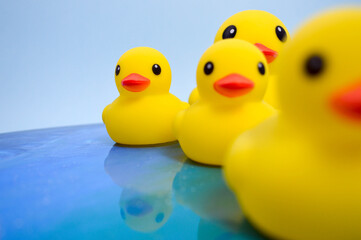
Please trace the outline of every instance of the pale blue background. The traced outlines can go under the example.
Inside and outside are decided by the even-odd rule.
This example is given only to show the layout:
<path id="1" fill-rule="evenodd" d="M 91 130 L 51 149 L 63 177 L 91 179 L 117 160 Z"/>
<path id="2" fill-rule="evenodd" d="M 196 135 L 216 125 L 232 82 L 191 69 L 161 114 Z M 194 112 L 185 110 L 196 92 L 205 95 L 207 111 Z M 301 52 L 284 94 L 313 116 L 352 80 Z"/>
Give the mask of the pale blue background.
<path id="1" fill-rule="evenodd" d="M 173 1 L 98 1 L 90 0 L 86 1 L 66 0 L 61 1 L 39 0 L 35 1 L 1 0 L 0 7 L 0 132 L 100 122 L 102 109 L 118 96 L 113 77 L 116 62 L 125 51 L 136 46 L 149 46 L 160 50 L 168 59 L 172 67 L 173 77 L 171 92 L 178 96 L 183 100 L 187 100 L 188 94 L 195 85 L 195 71 L 198 60 L 205 49 L 212 44 L 215 33 L 224 20 L 233 14 L 246 9 L 259 9 L 268 11 L 279 17 L 292 33 L 301 22 L 313 14 L 326 8 L 353 3 L 361 3 L 360 1 L 325 0 L 321 1 L 309 0 L 296 1 L 286 0 L 269 1 L 265 0 L 234 1 L 195 1 L 191 0 Z"/>

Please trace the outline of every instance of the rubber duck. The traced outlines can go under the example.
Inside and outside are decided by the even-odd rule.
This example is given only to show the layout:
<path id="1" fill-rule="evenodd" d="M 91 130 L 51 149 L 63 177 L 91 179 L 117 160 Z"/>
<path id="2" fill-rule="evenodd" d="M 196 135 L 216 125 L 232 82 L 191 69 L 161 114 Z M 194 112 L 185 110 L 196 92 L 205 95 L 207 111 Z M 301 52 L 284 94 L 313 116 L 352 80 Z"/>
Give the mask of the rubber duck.
<path id="1" fill-rule="evenodd" d="M 120 96 L 103 110 L 102 118 L 110 137 L 117 143 L 131 145 L 141 145 L 156 144 L 175 141 L 176 139 L 173 133 L 173 121 L 178 112 L 185 109 L 189 106 L 187 103 L 183 102 L 169 92 L 171 81 L 171 68 L 166 58 L 157 50 L 147 47 L 138 47 L 129 50 L 121 56 L 116 65 L 115 72 L 115 81 Z"/>
<path id="2" fill-rule="evenodd" d="M 199 62 L 197 69 L 197 86 L 200 96 L 200 100 L 193 104 L 186 110 L 179 113 L 176 119 L 175 124 L 176 134 L 182 149 L 189 158 L 197 162 L 212 165 L 223 165 L 223 156 L 230 141 L 241 133 L 255 126 L 274 113 L 274 109 L 262 100 L 267 86 L 268 67 L 264 55 L 253 45 L 245 41 L 236 39 L 223 40 L 214 44 L 205 51 Z"/>
<path id="3" fill-rule="evenodd" d="M 280 96 L 281 112 L 249 131 L 241 135 L 230 148 L 225 161 L 224 173 L 227 183 L 235 192 L 245 214 L 256 227 L 274 239 L 316 240 L 353 239 L 361 239 L 361 80 L 360 58 L 361 54 L 361 7 L 330 10 L 311 19 L 300 28 L 292 40 L 285 48 L 279 62 L 283 67 L 280 73 L 278 89 Z"/>
<path id="4" fill-rule="evenodd" d="M 247 10 L 235 14 L 226 20 L 222 25 L 217 32 L 214 42 L 217 42 L 226 39 L 232 39 L 232 38 L 245 40 L 253 44 L 259 48 L 266 57 L 269 68 L 269 84 L 265 96 L 265 100 L 275 108 L 279 108 L 276 90 L 276 87 L 277 75 L 275 67 L 277 61 L 276 60 L 285 43 L 290 39 L 289 34 L 287 29 L 280 19 L 268 12 L 259 10 Z M 195 88 L 190 95 L 188 101 L 191 105 L 199 99 L 199 94 L 197 88 Z"/>

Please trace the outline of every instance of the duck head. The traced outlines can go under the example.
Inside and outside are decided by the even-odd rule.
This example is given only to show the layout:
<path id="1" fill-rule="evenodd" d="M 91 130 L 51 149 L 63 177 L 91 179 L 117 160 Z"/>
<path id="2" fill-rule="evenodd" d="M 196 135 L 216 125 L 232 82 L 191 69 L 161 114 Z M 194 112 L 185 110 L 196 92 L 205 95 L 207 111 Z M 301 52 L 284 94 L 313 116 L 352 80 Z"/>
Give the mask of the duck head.
<path id="1" fill-rule="evenodd" d="M 319 136 L 329 137 L 333 136 L 340 139 L 352 138 L 361 140 L 361 69 L 360 65 L 361 45 L 361 7 L 351 9 L 340 9 L 326 12 L 312 19 L 297 32 L 292 42 L 286 46 L 279 62 L 282 67 L 279 77 L 279 88 L 281 107 L 286 115 L 296 123 L 301 125 L 306 129 L 317 132 Z"/>
<path id="2" fill-rule="evenodd" d="M 264 55 L 253 45 L 246 41 L 235 39 L 231 39 L 223 41 L 217 42 L 205 51 L 199 62 L 197 70 L 197 86 L 201 98 L 214 104 L 240 104 L 255 101 L 261 101 L 264 95 L 267 86 L 268 68 Z"/>
<path id="3" fill-rule="evenodd" d="M 158 51 L 152 48 L 146 47 L 138 47 L 129 50 L 122 55 L 118 61 L 115 68 L 115 80 L 120 96 L 133 96 L 138 97 L 150 94 L 159 94 L 168 92 L 171 84 L 171 71 L 170 66 L 166 58 Z"/>
<path id="4" fill-rule="evenodd" d="M 275 61 L 284 45 L 289 39 L 289 34 L 287 29 L 283 23 L 275 16 L 265 11 L 257 10 L 246 10 L 238 13 L 232 16 L 224 22 L 217 32 L 214 42 L 217 42 L 224 39 L 241 39 L 249 42 L 255 45 L 265 56 L 268 64 L 269 64 Z"/>

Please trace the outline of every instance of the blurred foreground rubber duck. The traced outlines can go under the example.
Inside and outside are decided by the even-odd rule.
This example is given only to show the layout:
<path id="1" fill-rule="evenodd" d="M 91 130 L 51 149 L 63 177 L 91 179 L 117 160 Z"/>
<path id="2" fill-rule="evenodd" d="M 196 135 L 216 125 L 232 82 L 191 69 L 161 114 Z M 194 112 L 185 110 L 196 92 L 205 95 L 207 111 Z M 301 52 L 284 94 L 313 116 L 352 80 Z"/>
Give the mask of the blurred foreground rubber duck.
<path id="1" fill-rule="evenodd" d="M 265 100 L 274 107 L 278 108 L 278 103 L 276 89 L 276 71 L 275 67 L 277 56 L 289 38 L 289 34 L 284 24 L 275 16 L 265 11 L 257 10 L 246 10 L 238 13 L 232 16 L 224 22 L 217 32 L 214 42 L 220 41 L 224 39 L 230 39 L 232 38 L 245 40 L 253 44 L 259 48 L 265 56 L 269 67 L 269 84 L 265 96 Z M 189 103 L 192 104 L 199 99 L 199 94 L 197 88 L 195 88 L 189 97 Z"/>
<path id="2" fill-rule="evenodd" d="M 168 92 L 171 82 L 171 70 L 167 59 L 158 51 L 148 47 L 138 47 L 130 50 L 123 54 L 118 61 L 115 71 L 115 80 L 120 95 L 114 102 L 110 104 L 104 109 L 102 117 L 109 135 L 114 141 L 121 144 L 138 145 L 155 144 L 175 141 L 176 139 L 173 133 L 173 128 L 172 124 L 177 113 L 182 110 L 186 109 L 189 105 Z"/>
<path id="3" fill-rule="evenodd" d="M 361 239 L 361 69 L 360 65 L 361 47 L 361 7 L 350 9 L 334 10 L 322 14 L 310 20 L 300 29 L 291 42 L 284 50 L 279 62 L 283 67 L 279 77 L 280 102 L 282 111 L 279 116 L 272 117 L 253 129 L 243 134 L 236 141 L 227 157 L 224 171 L 227 182 L 235 192 L 245 214 L 255 226 L 268 235 L 276 239 L 314 240 Z"/>
<path id="4" fill-rule="evenodd" d="M 201 163 L 213 165 L 222 165 L 225 151 L 231 141 L 241 133 L 255 126 L 273 114 L 274 110 L 262 100 L 267 86 L 268 69 L 264 55 L 253 45 L 245 41 L 236 39 L 232 39 L 218 42 L 206 50 L 199 62 L 197 70 L 197 85 L 201 98 L 188 109 L 179 113 L 175 122 L 176 127 L 177 137 L 183 150 L 188 157 L 193 160 Z"/>

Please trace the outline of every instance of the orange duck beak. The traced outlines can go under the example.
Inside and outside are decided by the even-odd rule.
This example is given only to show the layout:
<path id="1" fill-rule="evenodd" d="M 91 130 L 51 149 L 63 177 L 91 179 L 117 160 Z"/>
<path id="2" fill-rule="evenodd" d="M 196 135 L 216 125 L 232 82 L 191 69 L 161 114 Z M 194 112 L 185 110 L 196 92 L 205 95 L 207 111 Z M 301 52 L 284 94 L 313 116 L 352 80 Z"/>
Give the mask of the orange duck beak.
<path id="1" fill-rule="evenodd" d="M 264 55 L 266 59 L 268 64 L 269 64 L 275 60 L 278 55 L 279 54 L 275 51 L 271 49 L 260 43 L 256 43 L 255 45 L 254 43 L 255 46 L 259 48 L 259 49 Z"/>
<path id="2" fill-rule="evenodd" d="M 150 82 L 151 81 L 147 78 L 139 74 L 135 73 L 131 73 L 131 74 L 124 78 L 121 82 L 122 86 L 127 90 L 133 92 L 139 92 L 143 91 L 149 86 Z"/>
<path id="3" fill-rule="evenodd" d="M 254 82 L 241 75 L 237 74 L 230 74 L 216 81 L 213 86 L 216 91 L 220 94 L 227 97 L 231 98 L 241 96 L 246 94 L 252 90 L 254 86 Z"/>

